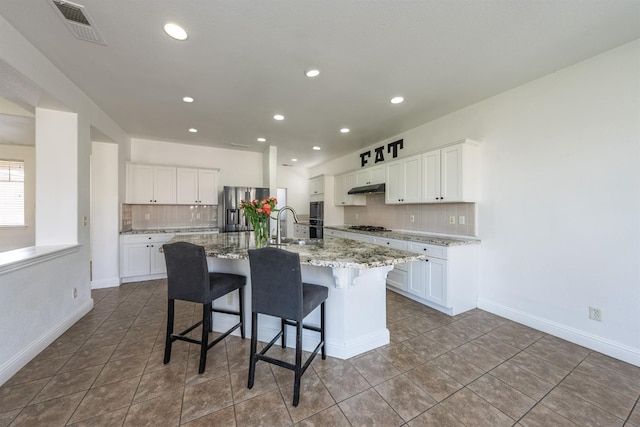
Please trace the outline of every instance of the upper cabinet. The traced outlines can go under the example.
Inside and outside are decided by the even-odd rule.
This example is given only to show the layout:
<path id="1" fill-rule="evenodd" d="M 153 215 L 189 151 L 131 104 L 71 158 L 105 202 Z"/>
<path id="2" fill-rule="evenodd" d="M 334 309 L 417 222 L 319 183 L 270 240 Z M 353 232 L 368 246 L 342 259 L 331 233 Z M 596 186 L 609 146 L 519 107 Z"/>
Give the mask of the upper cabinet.
<path id="1" fill-rule="evenodd" d="M 159 166 L 128 163 L 126 167 L 127 174 L 126 183 L 126 203 L 133 204 L 183 204 L 192 205 L 196 204 L 209 205 L 218 205 L 218 185 L 217 181 L 218 169 L 179 168 L 171 166 Z"/>
<path id="2" fill-rule="evenodd" d="M 422 159 L 422 155 L 417 155 L 388 163 L 385 168 L 386 170 L 386 185 L 385 202 L 388 204 L 397 204 L 418 203 L 422 203 L 422 169 L 421 165 Z"/>
<path id="3" fill-rule="evenodd" d="M 218 189 L 217 180 L 218 170 L 207 169 L 177 168 L 177 204 L 187 204 L 218 205 Z"/>
<path id="4" fill-rule="evenodd" d="M 442 202 L 446 203 L 453 202 L 477 202 L 477 148 L 474 142 L 464 142 L 422 154 L 422 202 L 427 203 Z"/>
<path id="5" fill-rule="evenodd" d="M 355 172 L 355 179 L 356 183 L 355 186 L 362 186 L 367 185 L 380 184 L 385 182 L 385 170 L 383 166 L 377 166 L 369 168 L 363 169 Z"/>
<path id="6" fill-rule="evenodd" d="M 356 181 L 357 172 L 352 172 L 346 174 L 335 176 L 334 197 L 334 202 L 336 206 L 353 206 L 357 205 L 362 206 L 366 205 L 366 196 L 361 194 L 359 195 L 349 195 L 348 191 L 353 188 L 360 185 Z"/>
<path id="7" fill-rule="evenodd" d="M 322 175 L 310 179 L 309 182 L 309 193 L 311 196 L 320 194 L 324 194 L 324 184 L 325 186 L 324 178 L 326 178 Z"/>
<path id="8" fill-rule="evenodd" d="M 127 164 L 126 195 L 126 199 L 127 203 L 138 204 L 176 204 L 176 167 L 166 166 L 157 166 L 133 164 Z"/>

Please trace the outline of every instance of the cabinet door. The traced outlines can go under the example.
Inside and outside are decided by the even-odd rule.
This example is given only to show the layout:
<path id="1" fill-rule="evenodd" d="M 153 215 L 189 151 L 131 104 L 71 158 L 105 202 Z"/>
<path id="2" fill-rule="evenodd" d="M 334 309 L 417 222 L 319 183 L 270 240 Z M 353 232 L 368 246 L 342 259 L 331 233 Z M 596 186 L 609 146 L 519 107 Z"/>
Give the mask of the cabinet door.
<path id="1" fill-rule="evenodd" d="M 441 150 L 441 201 L 448 202 L 463 201 L 462 186 L 462 167 L 463 145 L 455 145 Z"/>
<path id="2" fill-rule="evenodd" d="M 383 166 L 378 166 L 370 169 L 370 184 L 380 184 L 385 182 L 385 171 Z"/>
<path id="3" fill-rule="evenodd" d="M 423 263 L 426 291 L 426 299 L 443 306 L 447 307 L 447 261 L 435 258 L 429 258 L 427 262 Z"/>
<path id="4" fill-rule="evenodd" d="M 153 203 L 154 175 L 153 166 L 145 165 L 127 164 L 127 171 L 126 184 L 127 192 L 126 197 L 127 203 L 138 204 L 146 204 Z"/>
<path id="5" fill-rule="evenodd" d="M 426 270 L 431 267 L 428 265 L 428 260 L 423 260 L 409 263 L 409 280 L 408 291 L 412 294 L 421 298 L 426 298 L 427 280 Z"/>
<path id="6" fill-rule="evenodd" d="M 154 203 L 163 204 L 176 204 L 176 167 L 154 166 Z"/>
<path id="7" fill-rule="evenodd" d="M 351 189 L 357 186 L 356 179 L 356 173 L 352 172 L 344 175 L 344 182 L 345 204 L 348 205 L 366 205 L 366 196 L 361 194 L 353 195 L 349 195 L 348 192 Z"/>
<path id="8" fill-rule="evenodd" d="M 163 252 L 162 254 L 159 250 L 163 243 L 153 243 L 149 245 L 149 251 L 150 273 L 153 274 L 166 273 L 166 264 Z"/>
<path id="9" fill-rule="evenodd" d="M 355 173 L 356 186 L 360 186 L 369 185 L 371 182 L 371 174 L 370 169 L 363 169 L 365 170 L 360 170 Z"/>
<path id="10" fill-rule="evenodd" d="M 422 185 L 423 187 L 422 202 L 432 202 L 439 201 L 441 196 L 440 192 L 441 186 L 441 170 L 440 165 L 441 160 L 440 149 L 422 154 Z"/>
<path id="11" fill-rule="evenodd" d="M 314 178 L 310 179 L 309 184 L 309 194 L 311 195 L 322 194 L 324 193 L 324 178 L 323 176 L 319 176 Z"/>
<path id="12" fill-rule="evenodd" d="M 422 178 L 421 155 L 417 155 L 402 161 L 403 168 L 402 173 L 403 186 L 401 191 L 404 193 L 401 198 L 404 203 L 420 203 L 422 196 Z"/>
<path id="13" fill-rule="evenodd" d="M 217 182 L 218 170 L 210 170 L 202 169 L 198 171 L 198 199 L 200 204 L 211 205 L 218 205 L 218 187 Z"/>
<path id="14" fill-rule="evenodd" d="M 150 243 L 137 243 L 135 244 L 127 244 L 123 245 L 123 255 L 122 276 L 126 277 L 144 275 L 148 275 L 150 272 Z"/>
<path id="15" fill-rule="evenodd" d="M 334 204 L 337 206 L 342 206 L 346 205 L 347 188 L 345 190 L 345 175 L 335 176 L 334 183 Z"/>
<path id="16" fill-rule="evenodd" d="M 177 178 L 177 203 L 180 204 L 192 205 L 198 203 L 198 169 L 182 168 L 177 168 L 176 174 Z"/>
<path id="17" fill-rule="evenodd" d="M 386 177 L 385 181 L 386 185 L 385 196 L 385 202 L 388 204 L 396 204 L 401 203 L 401 194 L 402 176 L 401 172 L 402 168 L 400 160 L 386 164 L 385 170 L 386 168 Z"/>

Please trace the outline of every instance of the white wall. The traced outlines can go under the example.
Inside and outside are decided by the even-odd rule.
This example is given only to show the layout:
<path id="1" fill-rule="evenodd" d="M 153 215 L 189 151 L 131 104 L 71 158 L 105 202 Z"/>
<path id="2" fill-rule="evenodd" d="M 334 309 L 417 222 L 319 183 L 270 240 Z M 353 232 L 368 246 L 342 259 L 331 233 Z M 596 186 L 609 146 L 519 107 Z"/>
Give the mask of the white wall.
<path id="1" fill-rule="evenodd" d="M 118 286 L 120 282 L 119 275 L 119 211 L 118 186 L 113 184 L 118 182 L 118 160 L 119 156 L 117 144 L 92 142 L 91 169 L 91 259 L 92 265 L 91 284 L 93 289 L 112 286 Z"/>
<path id="2" fill-rule="evenodd" d="M 218 183 L 220 192 L 224 186 L 238 186 L 261 187 L 267 183 L 263 183 L 263 155 L 259 153 L 190 145 L 168 142 L 139 139 L 132 138 L 131 143 L 131 161 L 137 163 L 184 166 L 191 167 L 220 169 Z"/>
<path id="3" fill-rule="evenodd" d="M 30 146 L 6 145 L 0 145 L 0 159 L 19 160 L 24 161 L 25 180 L 24 184 L 25 200 L 25 227 L 0 227 L 0 252 L 35 245 L 35 148 Z"/>
<path id="4" fill-rule="evenodd" d="M 481 244 L 480 307 L 636 364 L 640 365 L 640 192 L 640 41 L 636 41 L 416 128 L 383 142 L 404 138 L 403 157 L 464 138 L 481 139 L 482 196 L 478 204 L 478 227 Z M 360 151 L 312 169 L 310 174 L 339 173 L 358 168 Z M 588 306 L 602 308 L 603 322 L 588 320 Z"/>

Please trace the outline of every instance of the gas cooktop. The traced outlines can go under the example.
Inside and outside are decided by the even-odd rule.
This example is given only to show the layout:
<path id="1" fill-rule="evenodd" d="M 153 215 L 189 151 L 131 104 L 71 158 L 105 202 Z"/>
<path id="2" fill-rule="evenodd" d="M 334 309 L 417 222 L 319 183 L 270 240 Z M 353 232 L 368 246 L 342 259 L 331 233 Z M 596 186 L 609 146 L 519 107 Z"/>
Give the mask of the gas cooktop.
<path id="1" fill-rule="evenodd" d="M 380 226 L 360 225 L 356 225 L 354 226 L 350 226 L 347 228 L 354 230 L 360 231 L 377 232 L 392 231 L 390 230 Z"/>

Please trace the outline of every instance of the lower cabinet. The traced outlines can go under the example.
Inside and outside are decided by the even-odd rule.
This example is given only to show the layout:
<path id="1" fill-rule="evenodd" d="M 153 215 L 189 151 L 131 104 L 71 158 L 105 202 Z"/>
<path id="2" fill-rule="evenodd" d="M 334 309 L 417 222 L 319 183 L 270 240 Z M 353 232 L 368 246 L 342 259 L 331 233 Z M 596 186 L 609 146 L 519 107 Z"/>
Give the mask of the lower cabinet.
<path id="1" fill-rule="evenodd" d="M 175 234 L 171 233 L 159 233 L 157 234 L 145 234 L 127 235 L 121 236 L 121 276 L 122 282 L 129 282 L 147 280 L 166 277 L 166 267 L 164 255 L 160 250 L 163 244 L 174 238 Z"/>
<path id="2" fill-rule="evenodd" d="M 294 224 L 294 237 L 297 238 L 301 238 L 305 239 L 309 238 L 309 226 L 304 224 Z"/>
<path id="3" fill-rule="evenodd" d="M 340 232 L 342 237 L 376 244 L 426 255 L 426 260 L 397 265 L 387 274 L 387 284 L 388 288 L 411 299 L 450 315 L 456 315 L 477 307 L 478 261 L 478 245 L 441 246 L 380 237 L 363 234 L 347 232 Z"/>

